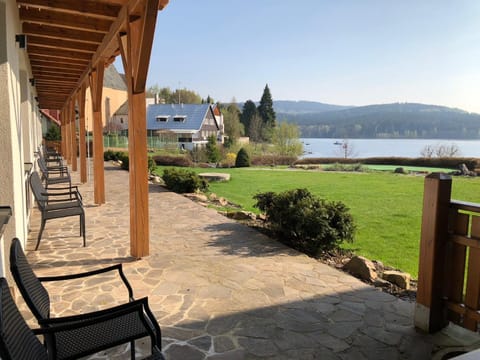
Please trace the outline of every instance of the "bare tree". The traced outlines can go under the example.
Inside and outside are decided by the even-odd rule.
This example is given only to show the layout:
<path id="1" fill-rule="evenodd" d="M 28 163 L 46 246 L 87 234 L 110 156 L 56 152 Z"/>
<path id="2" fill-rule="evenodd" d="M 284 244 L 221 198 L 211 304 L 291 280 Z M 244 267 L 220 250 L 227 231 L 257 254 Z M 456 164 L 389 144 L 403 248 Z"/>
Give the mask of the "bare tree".
<path id="1" fill-rule="evenodd" d="M 357 156 L 357 153 L 353 144 L 348 139 L 344 139 L 339 145 L 339 149 L 338 147 L 335 152 L 338 157 L 342 157 L 346 159 L 348 158 L 352 158 Z"/>
<path id="2" fill-rule="evenodd" d="M 438 158 L 445 157 L 457 157 L 461 156 L 461 152 L 458 146 L 454 143 L 448 144 L 444 143 L 440 143 L 434 146 L 432 145 L 426 145 L 421 151 L 420 155 L 425 158 L 440 157 Z"/>

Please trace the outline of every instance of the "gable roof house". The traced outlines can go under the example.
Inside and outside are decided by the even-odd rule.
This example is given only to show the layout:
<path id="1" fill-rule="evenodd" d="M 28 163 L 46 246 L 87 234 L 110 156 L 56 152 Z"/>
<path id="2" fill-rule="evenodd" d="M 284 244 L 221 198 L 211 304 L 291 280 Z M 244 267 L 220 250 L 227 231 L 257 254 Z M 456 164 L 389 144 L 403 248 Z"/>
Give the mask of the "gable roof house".
<path id="1" fill-rule="evenodd" d="M 216 105 L 210 104 L 155 104 L 147 106 L 147 133 L 151 136 L 158 136 L 163 132 L 170 132 L 176 135 L 178 146 L 185 149 L 191 150 L 197 146 L 204 146 L 208 141 L 208 137 L 214 135 L 218 143 L 223 143 L 224 128 L 223 123 L 223 116 Z"/>

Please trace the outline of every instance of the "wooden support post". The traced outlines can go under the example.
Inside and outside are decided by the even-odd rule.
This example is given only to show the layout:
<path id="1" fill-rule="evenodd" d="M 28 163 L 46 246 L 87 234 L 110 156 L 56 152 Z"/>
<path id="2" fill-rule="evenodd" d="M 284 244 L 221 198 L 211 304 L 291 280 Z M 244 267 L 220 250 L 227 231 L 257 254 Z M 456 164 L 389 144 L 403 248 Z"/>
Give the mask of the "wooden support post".
<path id="1" fill-rule="evenodd" d="M 71 167 L 72 171 L 77 171 L 77 154 L 78 148 L 76 136 L 76 126 L 75 103 L 75 99 L 73 96 L 69 102 L 69 108 L 68 110 L 70 114 L 70 120 L 71 127 L 70 125 L 71 133 L 70 131 L 71 137 Z"/>
<path id="2" fill-rule="evenodd" d="M 445 260 L 448 231 L 448 223 L 451 194 L 451 187 L 452 181 L 450 176 L 438 173 L 434 173 L 425 177 L 420 249 L 418 284 L 415 313 L 415 327 L 430 333 L 437 331 L 447 325 L 446 308 L 443 298 L 447 289 L 443 288 L 445 276 Z"/>
<path id="3" fill-rule="evenodd" d="M 149 226 L 148 191 L 147 146 L 145 88 L 157 14 L 160 4 L 159 0 L 148 0 L 139 13 L 131 14 L 126 33 L 118 36 L 119 46 L 127 81 L 129 114 L 129 154 L 130 206 L 130 243 L 131 255 L 137 258 L 149 255 Z"/>
<path id="4" fill-rule="evenodd" d="M 104 70 L 105 65 L 104 61 L 100 60 L 97 65 L 96 69 L 92 70 L 89 77 L 92 102 L 93 116 L 93 153 L 94 167 L 93 171 L 94 175 L 94 202 L 97 204 L 101 204 L 105 203 L 105 191 L 104 168 L 104 159 L 103 155 L 104 151 L 103 142 L 103 126 L 101 110 Z"/>
<path id="5" fill-rule="evenodd" d="M 86 142 L 85 119 L 85 109 L 86 89 L 86 85 L 82 84 L 77 96 L 79 116 L 79 143 L 80 165 L 80 179 L 81 183 L 87 183 L 87 171 L 86 148 Z"/>
<path id="6" fill-rule="evenodd" d="M 69 108 L 68 104 L 63 108 L 62 113 L 64 114 L 65 118 L 65 154 L 64 158 L 69 166 L 71 163 L 71 136 L 70 115 Z"/>
<path id="7" fill-rule="evenodd" d="M 66 122 L 65 115 L 63 111 L 61 111 L 59 117 L 60 115 L 61 129 L 61 154 L 65 160 L 66 157 L 66 134 L 67 136 L 66 129 Z"/>

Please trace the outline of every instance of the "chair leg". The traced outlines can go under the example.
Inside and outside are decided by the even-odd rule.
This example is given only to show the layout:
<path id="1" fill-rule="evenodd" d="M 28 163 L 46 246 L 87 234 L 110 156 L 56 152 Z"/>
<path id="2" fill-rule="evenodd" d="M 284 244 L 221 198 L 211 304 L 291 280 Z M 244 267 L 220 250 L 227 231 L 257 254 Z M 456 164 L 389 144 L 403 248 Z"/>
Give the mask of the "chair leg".
<path id="1" fill-rule="evenodd" d="M 131 344 L 131 359 L 134 360 L 135 360 L 135 342 L 133 339 L 130 344 Z"/>
<path id="2" fill-rule="evenodd" d="M 35 248 L 35 252 L 38 249 L 43 232 L 45 225 L 46 221 L 47 220 L 43 219 L 41 221 L 41 227 L 39 231 L 39 234 L 37 239 L 37 243 Z"/>
<path id="3" fill-rule="evenodd" d="M 85 218 L 84 214 L 81 214 L 80 217 L 80 235 L 83 235 L 83 246 L 86 247 L 86 239 L 85 222 Z"/>

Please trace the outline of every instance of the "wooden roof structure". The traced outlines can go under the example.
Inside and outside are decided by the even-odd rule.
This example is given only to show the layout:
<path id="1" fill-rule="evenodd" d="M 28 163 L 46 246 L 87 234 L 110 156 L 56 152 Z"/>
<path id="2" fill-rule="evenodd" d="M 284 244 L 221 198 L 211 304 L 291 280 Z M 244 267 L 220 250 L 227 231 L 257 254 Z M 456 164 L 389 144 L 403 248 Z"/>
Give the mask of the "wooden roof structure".
<path id="1" fill-rule="evenodd" d="M 16 0 L 22 27 L 22 33 L 32 72 L 31 84 L 35 87 L 39 107 L 45 109 L 59 109 L 61 115 L 62 153 L 73 171 L 77 171 L 77 151 L 80 155 L 80 180 L 86 182 L 85 106 L 86 88 L 90 88 L 93 113 L 94 202 L 100 205 L 105 203 L 102 120 L 101 113 L 104 68 L 113 62 L 116 56 L 121 55 L 127 83 L 128 101 L 132 114 L 129 124 L 130 192 L 130 233 L 131 255 L 138 258 L 149 254 L 148 200 L 145 91 L 147 74 L 158 11 L 168 4 L 169 0 Z M 76 107 L 79 114 L 78 129 L 76 121 Z"/>
<path id="2" fill-rule="evenodd" d="M 26 47 L 31 66 L 40 108 L 59 109 L 63 108 L 67 101 L 88 78 L 91 69 L 96 67 L 99 60 L 104 60 L 106 65 L 110 64 L 120 52 L 117 38 L 118 34 L 125 33 L 127 24 L 133 18 L 142 16 L 146 9 L 151 12 L 152 6 L 161 11 L 167 4 L 168 0 L 59 0 L 17 0 L 19 11 L 19 16 L 22 23 L 22 31 L 26 36 Z"/>

